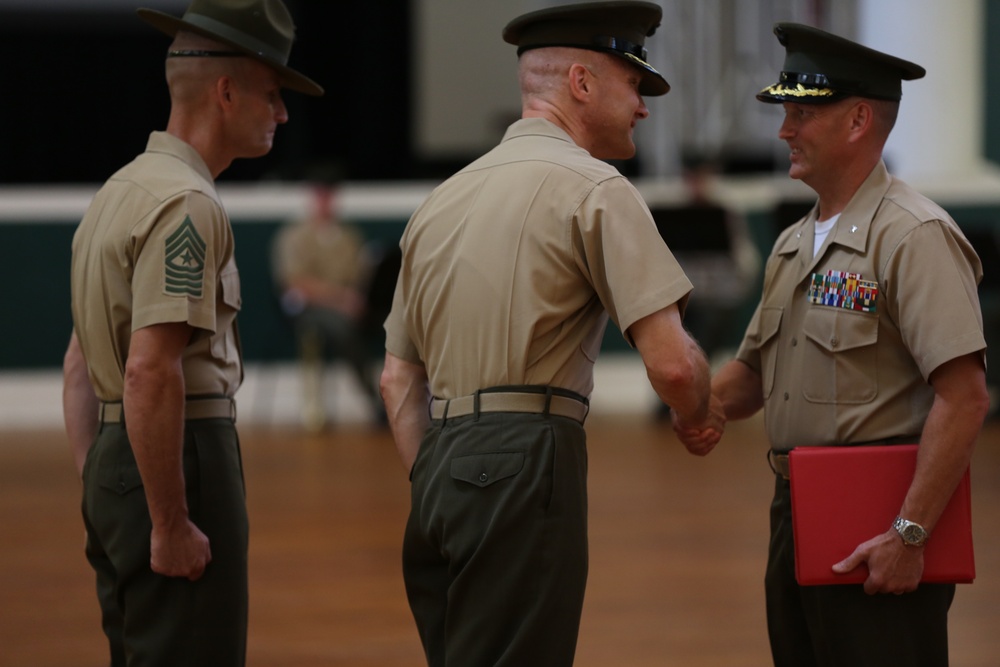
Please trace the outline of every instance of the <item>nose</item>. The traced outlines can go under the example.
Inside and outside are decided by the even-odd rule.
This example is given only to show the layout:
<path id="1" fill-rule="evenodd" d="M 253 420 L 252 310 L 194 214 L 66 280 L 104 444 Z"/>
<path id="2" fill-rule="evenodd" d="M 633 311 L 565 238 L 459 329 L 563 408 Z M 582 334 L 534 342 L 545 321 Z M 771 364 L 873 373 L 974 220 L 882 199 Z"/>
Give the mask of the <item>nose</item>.
<path id="1" fill-rule="evenodd" d="M 779 129 L 778 136 L 779 139 L 786 140 L 794 136 L 795 132 L 794 122 L 792 120 L 790 114 L 786 114 Z"/>
<path id="2" fill-rule="evenodd" d="M 639 106 L 636 112 L 636 114 L 640 120 L 647 118 L 649 115 L 649 111 L 642 97 L 639 97 Z"/>
<path id="3" fill-rule="evenodd" d="M 287 108 L 282 98 L 279 96 L 276 101 L 274 108 L 275 121 L 279 124 L 283 124 L 287 122 L 289 117 L 288 116 Z"/>

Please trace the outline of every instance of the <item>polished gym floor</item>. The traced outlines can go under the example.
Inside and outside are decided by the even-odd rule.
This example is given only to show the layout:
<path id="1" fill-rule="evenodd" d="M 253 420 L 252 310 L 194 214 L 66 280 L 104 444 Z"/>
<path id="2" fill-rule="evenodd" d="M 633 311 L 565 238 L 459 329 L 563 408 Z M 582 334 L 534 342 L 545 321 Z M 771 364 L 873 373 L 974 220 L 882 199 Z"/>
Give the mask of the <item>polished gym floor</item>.
<path id="1" fill-rule="evenodd" d="M 762 581 L 767 541 L 767 513 L 772 481 L 764 456 L 766 448 L 759 420 L 732 424 L 719 448 L 705 459 L 688 456 L 666 425 L 642 415 L 594 416 L 589 422 L 591 574 L 576 661 L 578 667 L 764 667 L 770 664 L 765 630 Z M 408 505 L 408 484 L 388 432 L 362 423 L 344 424 L 313 436 L 291 425 L 271 426 L 250 423 L 240 426 L 251 520 L 251 605 L 248 654 L 249 667 L 416 667 L 425 663 L 405 599 L 400 569 L 400 543 Z M 0 430 L 0 667 L 97 667 L 108 664 L 91 574 L 83 554 L 84 533 L 78 510 L 80 490 L 62 431 L 55 428 Z M 960 586 L 951 616 L 952 667 L 997 667 L 1000 658 L 1000 423 L 989 423 L 980 438 L 972 469 L 977 582 Z"/>

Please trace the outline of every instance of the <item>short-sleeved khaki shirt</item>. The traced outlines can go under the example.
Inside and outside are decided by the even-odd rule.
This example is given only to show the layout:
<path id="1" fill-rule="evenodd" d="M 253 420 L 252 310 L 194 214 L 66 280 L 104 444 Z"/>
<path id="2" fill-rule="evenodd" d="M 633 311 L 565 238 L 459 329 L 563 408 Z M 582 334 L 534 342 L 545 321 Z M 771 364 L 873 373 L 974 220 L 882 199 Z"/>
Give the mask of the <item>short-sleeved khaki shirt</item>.
<path id="1" fill-rule="evenodd" d="M 334 286 L 355 288 L 359 287 L 364 271 L 363 237 L 355 230 L 337 221 L 320 221 L 308 219 L 286 225 L 280 230 L 275 238 L 272 257 L 275 276 L 283 283 L 302 278 L 314 278 Z"/>
<path id="2" fill-rule="evenodd" d="M 492 386 L 529 384 L 557 386 L 589 396 L 593 387 L 593 368 L 609 316 L 623 331 L 642 318 L 674 303 L 684 304 L 692 286 L 659 235 L 649 211 L 634 187 L 611 166 L 592 157 L 556 125 L 538 118 L 514 122 L 498 146 L 439 186 L 413 215 L 402 237 L 403 262 L 391 312 L 386 322 L 387 350 L 399 358 L 426 366 L 433 396 L 450 399 Z"/>
<path id="3" fill-rule="evenodd" d="M 820 252 L 813 258 L 815 209 L 805 219 L 785 230 L 776 243 L 766 266 L 763 295 L 737 356 L 762 374 L 766 427 L 773 448 L 782 452 L 797 446 L 861 443 L 920 434 L 935 394 L 927 381 L 934 369 L 953 358 L 986 350 L 977 285 L 983 274 L 980 260 L 960 229 L 944 210 L 892 176 L 880 162 L 846 207 Z"/>
<path id="4" fill-rule="evenodd" d="M 123 399 L 124 372 L 132 332 L 151 325 L 185 321 L 196 329 L 183 357 L 183 370 L 187 395 L 234 395 L 242 380 L 242 362 L 234 320 L 241 304 L 239 276 L 234 258 L 234 240 L 230 223 L 216 192 L 211 174 L 198 153 L 191 146 L 165 132 L 152 133 L 146 151 L 111 177 L 96 195 L 74 235 L 71 273 L 74 328 L 79 338 L 97 396 L 106 402 Z"/>

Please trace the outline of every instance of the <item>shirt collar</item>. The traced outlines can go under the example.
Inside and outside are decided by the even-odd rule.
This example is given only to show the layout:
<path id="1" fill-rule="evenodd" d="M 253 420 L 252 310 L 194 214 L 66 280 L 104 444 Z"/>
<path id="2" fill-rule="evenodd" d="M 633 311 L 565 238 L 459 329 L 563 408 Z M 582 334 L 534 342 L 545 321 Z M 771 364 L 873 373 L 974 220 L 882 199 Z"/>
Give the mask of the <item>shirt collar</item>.
<path id="1" fill-rule="evenodd" d="M 836 226 L 831 232 L 830 244 L 835 243 L 859 252 L 866 251 L 871 223 L 892 182 L 892 178 L 887 171 L 884 163 L 881 159 L 856 192 L 841 214 Z M 797 253 L 803 243 L 802 238 L 816 221 L 818 212 L 815 206 L 804 219 L 795 225 L 796 231 L 787 235 L 777 249 L 778 254 Z"/>
<path id="2" fill-rule="evenodd" d="M 145 151 L 170 155 L 179 159 L 189 166 L 210 183 L 215 183 L 208 167 L 204 160 L 194 147 L 175 136 L 163 131 L 156 131 L 151 133 Z"/>
<path id="3" fill-rule="evenodd" d="M 891 184 L 891 178 L 884 163 L 881 159 L 859 188 L 843 211 L 836 227 L 832 232 L 831 243 L 836 243 L 859 252 L 866 251 L 871 224 Z"/>
<path id="4" fill-rule="evenodd" d="M 571 136 L 564 130 L 549 120 L 542 118 L 532 117 L 534 118 L 523 118 L 514 122 L 513 124 L 509 126 L 503 138 L 501 143 L 505 142 L 511 139 L 527 136 L 542 136 L 561 140 L 575 144 Z"/>

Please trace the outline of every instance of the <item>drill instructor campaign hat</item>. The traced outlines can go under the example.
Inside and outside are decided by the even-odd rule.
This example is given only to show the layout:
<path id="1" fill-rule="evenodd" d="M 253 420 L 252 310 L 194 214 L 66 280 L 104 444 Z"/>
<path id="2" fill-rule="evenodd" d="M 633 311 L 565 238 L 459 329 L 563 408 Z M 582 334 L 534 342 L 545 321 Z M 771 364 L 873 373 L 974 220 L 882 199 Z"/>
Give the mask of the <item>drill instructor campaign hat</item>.
<path id="1" fill-rule="evenodd" d="M 757 100 L 770 103 L 793 102 L 805 104 L 821 104 L 834 102 L 852 96 L 894 101 L 901 100 L 901 81 L 919 79 L 925 75 L 925 69 L 916 64 L 875 50 L 838 36 L 810 26 L 793 23 L 776 23 L 773 30 L 778 40 L 786 49 L 786 56 L 779 82 L 760 91 L 757 95 Z"/>
<path id="2" fill-rule="evenodd" d="M 198 51 L 169 53 L 167 57 L 192 56 L 227 56 L 246 55 L 274 68 L 279 74 L 283 86 L 295 91 L 315 96 L 324 94 L 323 88 L 307 77 L 287 66 L 294 38 L 295 27 L 290 14 L 281 0 L 193 0 L 182 18 L 144 7 L 137 10 L 139 18 L 171 37 L 181 30 L 187 30 L 218 41 L 234 48 L 238 52 L 216 52 Z"/>
<path id="3" fill-rule="evenodd" d="M 662 8 L 655 3 L 632 0 L 615 0 L 559 6 L 530 12 L 511 20 L 502 32 L 504 41 L 518 46 L 518 56 L 530 49 L 553 47 L 572 47 L 608 53 L 621 57 L 640 69 L 643 75 L 639 90 L 643 96 L 656 96 L 666 94 L 671 88 L 662 75 L 646 61 L 647 53 L 644 43 L 645 38 L 653 35 L 662 17 Z"/>

